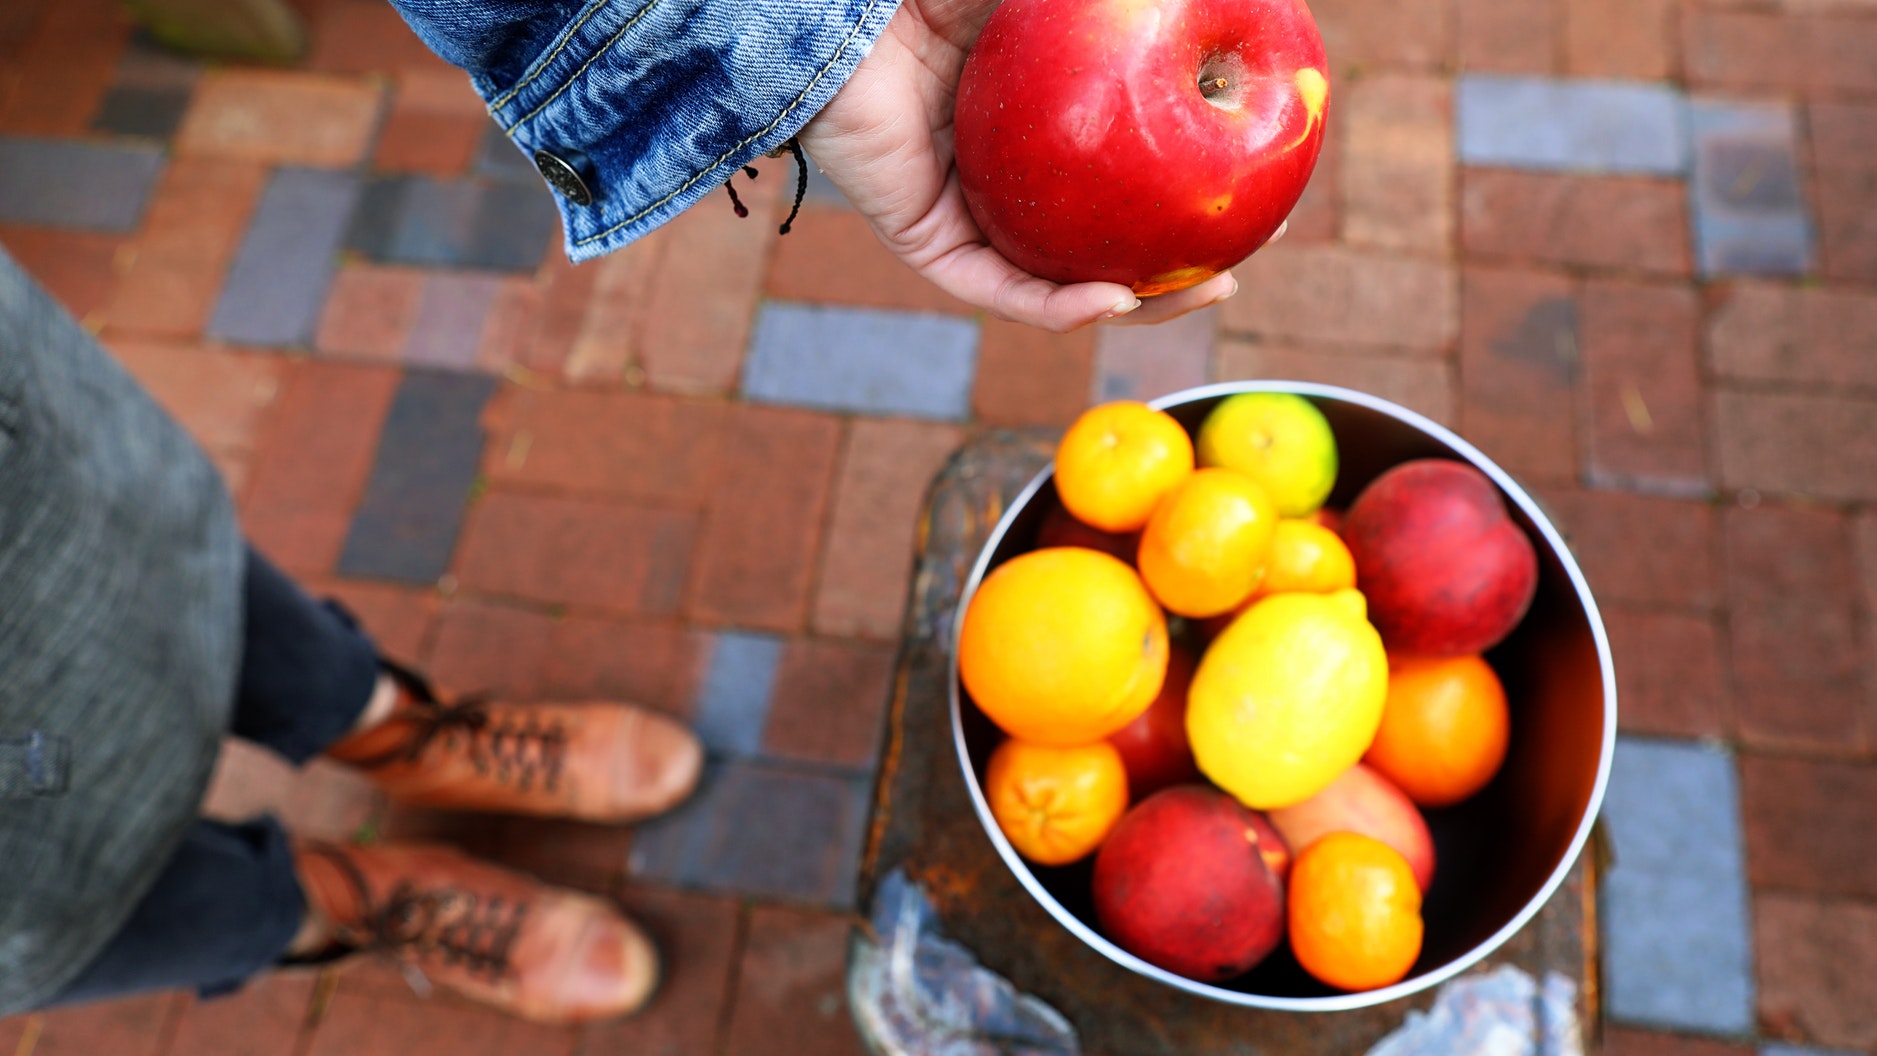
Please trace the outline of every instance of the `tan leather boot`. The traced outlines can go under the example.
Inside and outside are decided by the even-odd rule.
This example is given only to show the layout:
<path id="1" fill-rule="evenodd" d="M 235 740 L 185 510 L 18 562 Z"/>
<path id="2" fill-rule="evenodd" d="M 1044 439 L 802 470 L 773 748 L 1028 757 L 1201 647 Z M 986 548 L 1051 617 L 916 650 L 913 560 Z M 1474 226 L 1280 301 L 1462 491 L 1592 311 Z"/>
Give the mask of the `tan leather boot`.
<path id="1" fill-rule="evenodd" d="M 399 684 L 399 699 L 390 718 L 329 748 L 327 755 L 363 769 L 391 797 L 405 803 L 436 808 L 568 817 L 600 822 L 632 821 L 667 811 L 692 793 L 702 772 L 703 746 L 688 728 L 655 710 L 623 703 L 507 704 L 474 699 L 443 704 L 421 678 L 403 668 L 385 665 Z"/>
<path id="2" fill-rule="evenodd" d="M 593 896 L 547 886 L 526 876 L 436 844 L 394 844 L 360 847 L 308 842 L 296 848 L 296 865 L 310 910 L 327 925 L 336 942 L 355 951 L 386 954 L 416 967 L 432 982 L 500 1010 L 540 1023 L 567 1024 L 617 1017 L 638 1010 L 649 1000 L 659 981 L 658 955 L 646 935 L 609 904 Z"/>

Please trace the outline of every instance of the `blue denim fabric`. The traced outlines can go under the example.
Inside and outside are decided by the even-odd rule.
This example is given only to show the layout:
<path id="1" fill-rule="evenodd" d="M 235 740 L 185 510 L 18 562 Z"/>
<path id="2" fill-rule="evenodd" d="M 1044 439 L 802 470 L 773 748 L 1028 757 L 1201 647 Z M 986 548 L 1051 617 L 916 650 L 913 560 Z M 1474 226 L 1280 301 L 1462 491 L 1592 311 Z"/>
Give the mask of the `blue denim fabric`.
<path id="1" fill-rule="evenodd" d="M 579 262 L 622 248 L 702 199 L 749 161 L 781 146 L 830 100 L 883 31 L 899 0 L 391 0 L 421 38 L 444 59 L 467 70 L 498 124 L 527 156 L 543 149 L 575 167 L 593 194 L 592 205 L 580 206 L 558 195 L 569 258 Z"/>

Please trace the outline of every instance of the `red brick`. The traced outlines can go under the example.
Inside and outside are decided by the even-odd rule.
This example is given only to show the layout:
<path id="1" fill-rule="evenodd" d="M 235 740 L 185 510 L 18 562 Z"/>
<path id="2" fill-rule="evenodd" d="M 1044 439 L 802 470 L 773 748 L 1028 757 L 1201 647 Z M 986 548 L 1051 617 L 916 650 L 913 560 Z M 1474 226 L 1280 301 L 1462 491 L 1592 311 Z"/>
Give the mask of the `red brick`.
<path id="1" fill-rule="evenodd" d="M 630 621 L 571 616 L 555 623 L 541 693 L 544 699 L 579 700 L 620 700 L 653 707 L 682 719 L 690 715 L 705 653 L 704 635 L 672 622 Z"/>
<path id="2" fill-rule="evenodd" d="M 16 69 L 11 58 L 1 64 L 17 77 L 0 74 L 0 129 L 10 134 L 73 136 L 85 133 L 109 86 L 133 24 L 127 12 L 118 5 L 101 0 L 74 0 L 49 5 L 25 45 Z"/>
<path id="3" fill-rule="evenodd" d="M 439 609 L 439 599 L 435 589 L 375 581 L 332 579 L 306 586 L 314 593 L 334 597 L 351 611 L 374 640 L 380 652 L 394 660 L 413 666 L 423 654 Z"/>
<path id="4" fill-rule="evenodd" d="M 1587 397 L 1587 467 L 1592 480 L 1656 486 L 1697 493 L 1708 490 L 1708 476 L 1698 344 L 1699 301 L 1688 286 L 1590 280 L 1581 291 L 1579 329 L 1584 385 Z"/>
<path id="5" fill-rule="evenodd" d="M 1346 145 L 1340 162 L 1344 237 L 1350 244 L 1446 255 L 1453 250 L 1455 228 L 1453 114 L 1451 81 L 1443 77 L 1384 73 L 1345 84 L 1339 106 L 1339 122 Z"/>
<path id="6" fill-rule="evenodd" d="M 461 74 L 425 46 L 392 6 L 370 0 L 318 0 L 307 21 L 312 45 L 305 61 L 308 69 L 351 74 L 378 74 L 408 71 L 426 71 L 436 74 Z"/>
<path id="7" fill-rule="evenodd" d="M 56 1009 L 43 1014 L 43 1028 L 28 1056 L 97 1056 L 106 1052 L 116 1056 L 161 1056 L 182 996 L 164 993 Z"/>
<path id="8" fill-rule="evenodd" d="M 394 363 L 401 357 L 416 317 L 427 273 L 417 269 L 352 263 L 337 270 L 322 310 L 314 344 L 320 351 L 346 357 Z"/>
<path id="9" fill-rule="evenodd" d="M 177 135 L 176 148 L 180 155 L 287 165 L 345 167 L 360 161 L 368 150 L 381 99 L 380 88 L 365 80 L 293 71 L 223 69 L 205 72 Z"/>
<path id="10" fill-rule="evenodd" d="M 828 415 L 736 404 L 725 417 L 721 462 L 702 525 L 687 596 L 686 614 L 706 622 L 787 632 L 800 629 L 806 620 L 824 516 L 828 508 L 840 438 L 839 422 Z"/>
<path id="11" fill-rule="evenodd" d="M 1642 610 L 1619 604 L 1603 604 L 1601 613 L 1610 641 L 1618 687 L 1619 725 L 1623 732 L 1689 738 L 1726 738 L 1732 731 L 1731 709 L 1724 683 L 1724 666 L 1714 618 L 1707 616 Z"/>
<path id="12" fill-rule="evenodd" d="M 1460 67 L 1468 71 L 1534 74 L 1558 73 L 1563 45 L 1560 39 L 1563 18 L 1558 5 L 1564 0 L 1534 0 L 1510 4 L 1499 0 L 1458 0 L 1458 55 Z"/>
<path id="13" fill-rule="evenodd" d="M 1541 497 L 1589 579 L 1596 597 L 1604 601 L 1625 602 L 1645 606 L 1711 610 L 1719 603 L 1719 572 L 1716 557 L 1718 541 L 1714 508 L 1706 503 L 1609 491 L 1585 491 L 1547 488 Z"/>
<path id="14" fill-rule="evenodd" d="M 1443 359 L 1381 355 L 1343 349 L 1243 340 L 1228 340 L 1220 343 L 1214 380 L 1279 379 L 1335 385 L 1385 398 L 1450 427 L 1454 422 L 1455 379 L 1452 365 Z"/>
<path id="15" fill-rule="evenodd" d="M 1465 169 L 1461 180 L 1460 231 L 1462 248 L 1470 255 L 1515 261 L 1682 276 L 1689 274 L 1690 262 L 1684 186 L 1682 181 L 1633 177 L 1563 175 L 1487 169 Z"/>
<path id="16" fill-rule="evenodd" d="M 1293 245 L 1287 240 L 1262 251 L 1234 269 L 1242 288 L 1220 306 L 1223 330 L 1310 343 L 1360 345 L 1438 352 L 1450 347 L 1459 331 L 1459 285 L 1456 270 L 1447 263 L 1334 246 Z"/>
<path id="17" fill-rule="evenodd" d="M 1578 365 L 1578 312 L 1572 284 L 1564 277 L 1545 273 L 1474 268 L 1465 271 L 1460 359 L 1460 433 L 1511 472 L 1540 480 L 1565 481 L 1577 476 L 1576 433 L 1573 418 L 1573 391 Z"/>
<path id="18" fill-rule="evenodd" d="M 1801 88 L 1807 77 L 1804 33 L 1798 21 L 1783 14 L 1767 11 L 1717 11 L 1688 6 L 1682 16 L 1684 74 L 1692 85 L 1783 90 Z"/>
<path id="19" fill-rule="evenodd" d="M 1877 829 L 1877 765 L 1781 758 L 1748 754 L 1741 759 L 1742 801 L 1750 882 L 1757 887 L 1783 888 L 1817 894 L 1870 898 L 1877 895 L 1877 848 L 1867 836 Z"/>
<path id="20" fill-rule="evenodd" d="M 1861 578 L 1864 611 L 1867 617 L 1877 618 L 1877 510 L 1867 510 L 1857 517 L 1854 527 L 1854 545 Z M 1866 623 L 1877 623 L 1877 619 L 1871 619 Z"/>
<path id="21" fill-rule="evenodd" d="M 1822 272 L 1836 278 L 1870 281 L 1877 278 L 1877 106 L 1827 103 L 1813 103 L 1808 110 L 1815 175 L 1813 187 L 1821 248 Z"/>
<path id="22" fill-rule="evenodd" d="M 31 1047 L 26 1043 L 29 1036 L 34 1046 L 43 1028 L 43 1015 L 35 1014 L 22 1014 L 0 1020 L 0 1052 L 18 1053 L 24 1052 L 30 1055 Z M 0 82 L 0 92 L 4 91 L 4 82 Z"/>
<path id="23" fill-rule="evenodd" d="M 175 1037 L 168 1050 L 175 1054 L 212 1053 L 216 1056 L 276 1056 L 293 1052 L 311 1011 L 316 977 L 308 972 L 273 973 L 253 981 L 233 995 L 205 1001 L 186 998 Z"/>
<path id="24" fill-rule="evenodd" d="M 128 267 L 118 283 L 107 314 L 112 328 L 171 337 L 193 337 L 202 333 L 212 313 L 223 281 L 268 175 L 264 166 L 234 161 L 182 157 L 171 159 L 153 193 L 142 230 L 131 243 Z"/>
<path id="25" fill-rule="evenodd" d="M 1601 1053 L 1605 1056 L 1754 1056 L 1754 1050 L 1750 1047 L 1710 1038 L 1703 1038 L 1615 1026 L 1611 1026 L 1605 1029 Z"/>
<path id="26" fill-rule="evenodd" d="M 1799 746 L 1824 751 L 1854 751 L 1869 743 L 1861 653 L 1855 612 L 1858 581 L 1850 550 L 1850 527 L 1843 515 L 1827 511 L 1764 506 L 1753 509 L 1729 508 L 1722 518 L 1729 614 L 1730 652 L 1742 738 L 1758 744 Z"/>
<path id="27" fill-rule="evenodd" d="M 390 110 L 378 135 L 373 167 L 381 171 L 426 174 L 443 180 L 459 176 L 469 169 L 482 138 L 493 122 L 465 74 L 453 69 L 448 71 L 410 70 L 400 72 Z"/>
<path id="28" fill-rule="evenodd" d="M 449 1053 L 453 1056 L 572 1056 L 578 1035 L 574 1028 L 541 1026 L 489 1009 L 454 1001 L 446 1003 L 342 988 L 336 995 L 312 1037 L 305 1056 L 386 1056 L 415 1053 Z"/>
<path id="29" fill-rule="evenodd" d="M 630 1053 L 645 1056 L 687 1056 L 724 1051 L 716 1045 L 734 980 L 739 910 L 733 899 L 676 892 L 637 886 L 623 894 L 627 912 L 651 934 L 667 958 L 661 987 L 646 1010 L 627 1019 L 586 1027 L 584 1052 L 593 1056 Z"/>
<path id="30" fill-rule="evenodd" d="M 504 392 L 506 404 L 496 417 L 502 426 L 488 446 L 484 469 L 490 481 L 501 485 L 633 498 L 679 506 L 698 505 L 709 492 L 721 442 L 724 404 L 629 392 L 531 390 L 512 387 Z"/>
<path id="31" fill-rule="evenodd" d="M 685 211 L 666 225 L 665 250 L 648 286 L 640 349 L 643 366 L 650 386 L 663 391 L 726 393 L 736 388 L 762 288 L 763 273 L 781 217 L 775 202 L 780 179 L 767 191 L 744 195 L 750 216 L 740 220 L 728 206 L 707 203 Z"/>
<path id="32" fill-rule="evenodd" d="M 463 588 L 560 604 L 583 606 L 632 614 L 657 615 L 675 612 L 698 526 L 695 513 L 568 497 L 528 495 L 496 490 L 485 495 L 469 512 L 456 560 L 456 572 Z"/>
<path id="33" fill-rule="evenodd" d="M 749 1056 L 860 1056 L 866 1052 L 856 1032 L 846 1003 L 845 961 L 851 923 L 848 917 L 758 906 L 752 911 L 723 1051 Z"/>
<path id="34" fill-rule="evenodd" d="M 765 289 L 767 296 L 777 299 L 903 310 L 969 314 L 973 307 L 949 295 L 910 268 L 882 244 L 864 216 L 853 209 L 835 206 L 806 206 L 787 237 L 778 238 Z"/>
<path id="35" fill-rule="evenodd" d="M 1877 431 L 1869 427 L 1877 418 L 1877 399 L 1854 396 L 1720 390 L 1714 397 L 1712 418 L 1721 482 L 1728 487 L 1757 489 L 1766 493 L 1877 502 L 1877 478 L 1869 470 L 1877 461 Z"/>
<path id="36" fill-rule="evenodd" d="M 474 600 L 454 599 L 438 617 L 436 639 L 430 651 L 427 666 L 429 675 L 447 695 L 476 694 L 521 701 L 537 697 L 555 619 L 534 611 Z"/>
<path id="37" fill-rule="evenodd" d="M 568 295 L 586 288 L 588 298 L 578 306 L 578 319 L 560 324 L 566 328 L 567 349 L 562 371 L 569 380 L 583 383 L 624 382 L 635 387 L 645 384 L 644 353 L 646 322 L 652 311 L 652 292 L 672 237 L 667 229 L 661 228 L 618 251 L 580 267 L 592 275 L 586 287 L 569 287 Z M 576 302 L 563 295 L 555 307 L 572 311 Z"/>
<path id="38" fill-rule="evenodd" d="M 1826 1047 L 1877 1048 L 1877 908 L 1867 904 L 1761 892 L 1754 899 L 1754 932 L 1758 986 L 1758 1009 L 1763 1033 L 1776 1037 L 1801 1038 Z"/>
<path id="39" fill-rule="evenodd" d="M 244 525 L 251 540 L 287 572 L 308 576 L 325 575 L 333 569 L 372 465 L 377 439 L 401 376 L 394 370 L 336 363 L 300 362 L 285 372 L 284 384 L 250 464 L 249 479 L 241 506 Z"/>
<path id="40" fill-rule="evenodd" d="M 563 370 L 571 351 L 581 335 L 595 286 L 602 269 L 595 264 L 576 266 L 570 263 L 561 250 L 550 250 L 537 277 L 536 304 L 532 313 L 530 332 L 514 349 L 516 363 L 530 371 L 557 374 Z M 606 263 L 623 254 L 631 254 L 643 243 L 652 243 L 637 253 L 642 254 L 663 243 L 659 233 L 655 233 L 600 263 Z"/>
<path id="41" fill-rule="evenodd" d="M 912 570 L 917 525 L 931 481 L 963 440 L 963 433 L 951 425 L 897 420 L 856 419 L 851 426 L 841 461 L 813 615 L 814 628 L 823 634 L 897 640 Z"/>
<path id="42" fill-rule="evenodd" d="M 109 342 L 111 353 L 196 440 L 220 468 L 232 492 L 239 493 L 245 481 L 264 415 L 279 395 L 285 362 L 276 356 L 215 348 L 202 348 L 123 339 Z"/>
<path id="43" fill-rule="evenodd" d="M 1452 26 L 1455 0 L 1316 0 L 1309 5 L 1316 19 L 1330 59 L 1338 68 L 1400 67 L 1422 69 L 1448 69 L 1455 54 Z"/>
<path id="44" fill-rule="evenodd" d="M 631 827 L 546 817 L 506 817 L 487 819 L 496 834 L 497 850 L 493 857 L 502 864 L 553 885 L 608 897 L 624 886 L 633 835 Z"/>
<path id="45" fill-rule="evenodd" d="M 871 769 L 879 754 L 882 723 L 892 690 L 895 650 L 891 645 L 818 639 L 799 639 L 788 642 L 778 665 L 763 742 L 764 753 L 859 770 Z"/>
<path id="46" fill-rule="evenodd" d="M 285 802 L 289 798 L 296 774 L 289 764 L 270 751 L 238 738 L 228 737 L 223 740 L 209 786 L 201 806 L 201 813 L 217 819 L 239 821 L 273 809 L 274 804 Z"/>
<path id="47" fill-rule="evenodd" d="M 1036 328 L 986 317 L 981 324 L 973 399 L 974 417 L 984 425 L 1067 427 L 1089 404 L 1095 330 L 1089 327 L 1065 334 L 1056 334 Z"/>
<path id="48" fill-rule="evenodd" d="M 106 312 L 118 280 L 118 265 L 127 241 L 120 236 L 68 229 L 0 224 L 0 245 L 75 318 L 95 332 L 106 320 Z"/>
<path id="49" fill-rule="evenodd" d="M 1877 22 L 1865 10 L 1862 17 L 1821 16 L 1809 18 L 1805 31 L 1808 46 L 1806 56 L 1810 75 L 1808 87 L 1812 94 L 1822 96 L 1855 93 L 1867 96 L 1877 92 L 1877 63 L 1872 63 L 1872 56 L 1877 54 Z"/>
<path id="50" fill-rule="evenodd" d="M 1663 80 L 1677 72 L 1678 6 L 1673 0 L 1564 0 L 1565 73 L 1580 77 Z"/>
<path id="51" fill-rule="evenodd" d="M 476 353 L 476 366 L 491 373 L 507 375 L 510 367 L 523 362 L 535 338 L 537 321 L 542 309 L 542 287 L 528 279 L 506 279 L 498 285 L 484 322 L 482 337 Z"/>
<path id="52" fill-rule="evenodd" d="M 1111 400 L 1147 400 L 1206 384 L 1218 327 L 1218 308 L 1205 307 L 1151 326 L 1135 325 L 1104 326 L 1097 328 L 1094 349 L 1094 383 L 1091 399 L 1099 403 Z"/>
<path id="53" fill-rule="evenodd" d="M 1733 379 L 1833 386 L 1877 387 L 1877 296 L 1849 289 L 1801 288 L 1761 283 L 1737 283 L 1719 290 L 1707 329 L 1708 360 L 1717 374 Z"/>

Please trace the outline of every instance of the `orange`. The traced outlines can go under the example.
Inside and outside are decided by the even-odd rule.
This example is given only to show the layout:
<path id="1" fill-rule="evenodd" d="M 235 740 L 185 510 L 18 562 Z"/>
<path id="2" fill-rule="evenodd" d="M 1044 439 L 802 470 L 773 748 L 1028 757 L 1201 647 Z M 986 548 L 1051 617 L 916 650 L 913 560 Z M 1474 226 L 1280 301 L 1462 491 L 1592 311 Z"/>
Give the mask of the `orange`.
<path id="1" fill-rule="evenodd" d="M 1419 955 L 1423 936 L 1420 889 L 1405 858 L 1398 851 L 1371 837 L 1351 832 L 1334 832 L 1308 845 L 1294 860 L 1289 878 L 1288 933 L 1294 955 L 1305 970 L 1323 983 L 1348 991 L 1369 990 L 1397 983 L 1407 975 Z"/>
<path id="2" fill-rule="evenodd" d="M 1184 427 L 1168 414 L 1136 401 L 1117 401 L 1097 406 L 1084 412 L 1071 426 L 1057 446 L 1053 480 L 1062 503 L 1076 518 L 1102 531 L 1124 533 L 1141 529 L 1162 497 L 1194 471 L 1194 446 Z"/>
<path id="3" fill-rule="evenodd" d="M 1011 738 L 999 746 L 990 757 L 985 778 L 985 792 L 992 814 L 1011 845 L 1027 860 L 1044 865 L 1062 865 L 1077 861 L 1097 849 L 1126 811 L 1129 795 L 1122 755 L 1106 740 L 1072 747 L 1053 747 Z"/>
<path id="4" fill-rule="evenodd" d="M 1142 576 L 1155 598 L 1170 611 L 1187 617 L 1204 618 L 1230 611 L 1247 598 L 1261 579 L 1277 520 L 1275 508 L 1262 487 L 1249 477 L 1230 469 L 1208 468 L 1194 472 L 1164 497 L 1143 531 L 1137 560 Z"/>
<path id="5" fill-rule="evenodd" d="M 1356 587 L 1356 572 L 1352 554 L 1338 535 L 1320 524 L 1302 519 L 1281 519 L 1275 526 L 1264 578 L 1254 596 L 1288 592 L 1328 593 Z"/>
<path id="6" fill-rule="evenodd" d="M 1363 760 L 1402 789 L 1416 803 L 1424 807 L 1446 807 L 1465 800 L 1489 783 L 1504 762 L 1509 738 L 1509 712 L 1504 688 L 1490 665 L 1477 654 L 1450 658 L 1391 657 L 1387 695 L 1381 725 Z"/>
<path id="7" fill-rule="evenodd" d="M 1080 547 L 1056 547 L 1024 553 L 995 568 L 978 586 L 966 608 L 958 644 L 958 663 L 965 688 L 981 710 L 1009 735 L 1044 744 L 1075 745 L 1099 740 L 1129 724 L 1151 704 L 1161 688 L 1167 667 L 1168 637 L 1165 616 L 1132 567 L 1109 555 Z"/>

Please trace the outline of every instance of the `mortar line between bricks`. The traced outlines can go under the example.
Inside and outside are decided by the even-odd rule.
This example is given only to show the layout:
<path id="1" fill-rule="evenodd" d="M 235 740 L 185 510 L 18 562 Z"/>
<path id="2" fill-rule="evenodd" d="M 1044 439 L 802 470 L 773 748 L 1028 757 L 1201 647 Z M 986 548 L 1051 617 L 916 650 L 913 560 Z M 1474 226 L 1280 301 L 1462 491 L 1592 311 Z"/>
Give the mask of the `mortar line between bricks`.
<path id="1" fill-rule="evenodd" d="M 824 505 L 818 520 L 814 565 L 809 578 L 802 629 L 812 631 L 816 625 L 816 610 L 826 573 L 826 567 L 835 519 L 843 496 L 843 476 L 853 455 L 857 430 L 857 415 L 841 413 L 838 417 L 840 433 L 837 456 L 831 467 Z M 974 361 L 973 385 L 977 366 Z"/>
<path id="2" fill-rule="evenodd" d="M 724 982 L 725 990 L 719 1013 L 712 1051 L 715 1056 L 734 1056 L 729 1051 L 730 1029 L 735 1013 L 743 966 L 752 924 L 752 903 L 748 898 L 739 899 L 735 931 L 728 971 Z"/>

